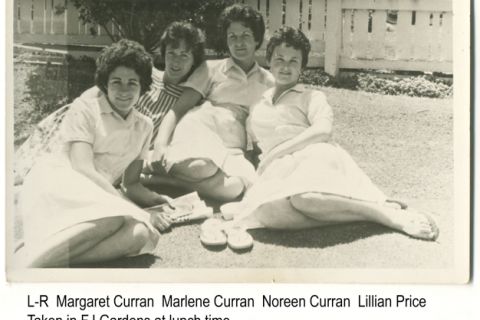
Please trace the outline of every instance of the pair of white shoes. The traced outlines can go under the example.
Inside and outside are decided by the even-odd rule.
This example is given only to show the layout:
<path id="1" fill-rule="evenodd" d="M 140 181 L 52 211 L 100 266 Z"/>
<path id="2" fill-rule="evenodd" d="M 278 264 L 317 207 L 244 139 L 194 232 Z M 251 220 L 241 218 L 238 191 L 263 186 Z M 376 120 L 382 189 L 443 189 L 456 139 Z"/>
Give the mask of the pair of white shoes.
<path id="1" fill-rule="evenodd" d="M 231 249 L 236 251 L 247 250 L 253 247 L 253 238 L 245 229 L 235 225 L 231 222 L 223 221 L 221 219 L 213 218 L 208 219 L 202 224 L 201 229 L 200 240 L 203 245 L 207 247 L 218 247 L 228 245 Z"/>

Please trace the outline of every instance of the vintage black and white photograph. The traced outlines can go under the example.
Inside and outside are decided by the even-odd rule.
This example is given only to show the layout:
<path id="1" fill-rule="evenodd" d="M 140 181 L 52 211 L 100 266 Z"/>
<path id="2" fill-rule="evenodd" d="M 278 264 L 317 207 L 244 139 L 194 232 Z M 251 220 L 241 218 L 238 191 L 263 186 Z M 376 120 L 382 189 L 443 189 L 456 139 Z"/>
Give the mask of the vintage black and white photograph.
<path id="1" fill-rule="evenodd" d="M 129 279 L 146 271 L 154 280 L 207 281 L 247 281 L 292 281 L 460 283 L 469 280 L 469 123 L 469 49 L 459 38 L 469 28 L 455 27 L 455 16 L 469 14 L 468 1 L 456 6 L 449 0 L 10 0 L 12 61 L 9 87 L 11 102 L 7 104 L 10 125 L 7 182 L 10 201 L 7 212 L 7 274 L 11 280 L 33 279 L 24 275 L 33 272 L 69 280 L 69 272 L 108 270 L 112 273 L 128 270 Z M 464 65 L 461 75 L 453 72 Z"/>

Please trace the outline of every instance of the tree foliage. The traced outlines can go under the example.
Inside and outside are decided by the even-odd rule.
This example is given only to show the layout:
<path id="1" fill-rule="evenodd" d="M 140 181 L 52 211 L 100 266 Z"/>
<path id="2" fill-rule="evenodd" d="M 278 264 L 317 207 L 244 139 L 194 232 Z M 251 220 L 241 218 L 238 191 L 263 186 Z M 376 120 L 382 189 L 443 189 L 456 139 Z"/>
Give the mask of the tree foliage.
<path id="1" fill-rule="evenodd" d="M 121 38 L 131 39 L 143 44 L 147 51 L 154 52 L 163 31 L 170 22 L 181 20 L 188 21 L 207 32 L 207 46 L 216 50 L 221 51 L 221 43 L 217 29 L 217 20 L 220 13 L 225 7 L 233 3 L 233 0 L 73 0 L 73 3 L 80 13 L 80 19 L 85 23 L 99 24 L 107 33 L 113 41 L 117 41 Z M 112 34 L 112 24 L 118 32 Z M 95 32 L 94 27 L 91 32 Z"/>

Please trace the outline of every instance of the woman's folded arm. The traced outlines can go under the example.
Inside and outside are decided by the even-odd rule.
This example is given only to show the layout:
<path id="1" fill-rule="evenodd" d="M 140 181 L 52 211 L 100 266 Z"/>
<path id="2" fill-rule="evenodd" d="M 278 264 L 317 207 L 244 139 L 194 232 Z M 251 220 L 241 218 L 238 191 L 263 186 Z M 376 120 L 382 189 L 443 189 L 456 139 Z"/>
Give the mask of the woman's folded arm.
<path id="1" fill-rule="evenodd" d="M 264 155 L 259 165 L 258 169 L 260 173 L 264 171 L 267 166 L 275 159 L 302 149 L 311 144 L 315 143 L 328 142 L 331 136 L 331 126 L 313 125 L 301 133 L 294 137 L 278 145 Z"/>

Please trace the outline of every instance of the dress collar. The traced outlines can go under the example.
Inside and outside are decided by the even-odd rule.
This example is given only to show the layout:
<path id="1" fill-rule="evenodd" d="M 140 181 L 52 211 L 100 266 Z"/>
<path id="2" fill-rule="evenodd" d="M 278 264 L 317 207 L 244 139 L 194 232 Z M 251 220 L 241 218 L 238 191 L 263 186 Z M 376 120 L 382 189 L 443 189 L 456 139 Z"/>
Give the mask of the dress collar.
<path id="1" fill-rule="evenodd" d="M 126 118 L 124 118 L 113 109 L 110 104 L 106 95 L 104 94 L 103 94 L 99 97 L 98 102 L 101 114 L 111 114 L 115 117 L 124 121 L 128 123 L 132 123 L 136 121 L 138 117 L 139 114 L 137 110 L 133 107 L 129 114 L 128 114 Z"/>
<path id="2" fill-rule="evenodd" d="M 299 84 L 297 83 L 296 85 L 286 90 L 280 94 L 275 103 L 273 103 L 273 96 L 275 91 L 275 87 L 269 89 L 265 92 L 263 96 L 269 101 L 273 104 L 275 104 L 288 93 L 291 92 L 295 92 L 302 93 L 307 90 L 303 84 Z"/>
<path id="3" fill-rule="evenodd" d="M 245 73 L 241 67 L 237 65 L 231 57 L 230 57 L 226 59 L 225 70 L 224 68 L 225 72 L 226 72 L 233 68 L 235 68 L 240 71 L 244 73 Z M 253 66 L 249 72 L 245 74 L 249 75 L 260 70 L 258 69 L 260 68 L 257 62 L 255 61 Z"/>

